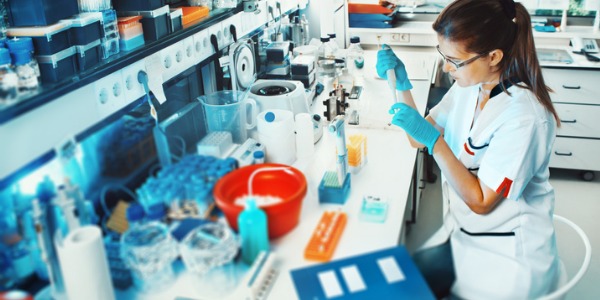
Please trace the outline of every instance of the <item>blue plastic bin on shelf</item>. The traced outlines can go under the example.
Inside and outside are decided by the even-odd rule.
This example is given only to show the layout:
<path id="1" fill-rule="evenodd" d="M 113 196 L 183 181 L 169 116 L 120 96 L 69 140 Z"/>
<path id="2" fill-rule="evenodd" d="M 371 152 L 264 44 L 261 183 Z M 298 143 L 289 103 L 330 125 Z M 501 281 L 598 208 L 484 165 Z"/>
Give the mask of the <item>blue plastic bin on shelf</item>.
<path id="1" fill-rule="evenodd" d="M 77 57 L 78 69 L 80 71 L 84 71 L 92 68 L 98 65 L 101 60 L 103 55 L 102 50 L 101 40 L 97 38 L 97 40 L 90 43 L 84 46 L 75 46 L 77 54 L 76 57 Z"/>
<path id="2" fill-rule="evenodd" d="M 145 45 L 145 42 L 143 34 L 134 37 L 126 40 L 122 39 L 119 40 L 119 45 L 121 50 L 124 51 L 130 51 L 137 48 L 142 46 Z"/>
<path id="3" fill-rule="evenodd" d="M 9 12 L 8 12 L 10 24 L 13 26 L 46 26 L 57 22 L 62 19 L 68 18 L 78 13 L 79 11 L 77 0 L 9 0 L 8 3 Z"/>
<path id="4" fill-rule="evenodd" d="M 149 11 L 154 10 L 161 7 L 165 5 L 165 0 L 113 0 L 113 4 L 116 11 Z"/>
<path id="5" fill-rule="evenodd" d="M 144 36 L 145 40 L 150 42 L 155 41 L 165 36 L 171 32 L 169 11 L 169 7 L 168 5 L 152 11 L 118 11 L 117 13 L 119 17 L 128 16 L 135 16 L 139 15 L 143 17 L 140 21 L 142 24 Z"/>
<path id="6" fill-rule="evenodd" d="M 69 36 L 69 32 L 70 24 L 64 23 L 59 23 L 48 26 L 32 27 L 15 27 L 7 29 L 7 35 L 10 37 L 31 37 L 33 41 L 35 53 L 37 55 L 52 55 L 71 47 L 72 45 Z"/>
<path id="7" fill-rule="evenodd" d="M 55 83 L 71 77 L 75 74 L 77 69 L 76 54 L 76 47 L 72 47 L 52 55 L 36 56 L 40 68 L 41 78 L 43 83 Z"/>
<path id="8" fill-rule="evenodd" d="M 84 46 L 89 44 L 103 37 L 104 33 L 102 18 L 102 15 L 98 13 L 83 13 L 77 15 L 69 19 L 63 20 L 60 22 L 67 22 L 70 26 L 70 40 L 73 45 Z"/>
<path id="9" fill-rule="evenodd" d="M 175 9 L 170 9 L 169 20 L 171 32 L 175 32 L 180 30 L 183 29 L 182 18 L 183 17 L 182 10 L 181 8 L 173 8 Z"/>

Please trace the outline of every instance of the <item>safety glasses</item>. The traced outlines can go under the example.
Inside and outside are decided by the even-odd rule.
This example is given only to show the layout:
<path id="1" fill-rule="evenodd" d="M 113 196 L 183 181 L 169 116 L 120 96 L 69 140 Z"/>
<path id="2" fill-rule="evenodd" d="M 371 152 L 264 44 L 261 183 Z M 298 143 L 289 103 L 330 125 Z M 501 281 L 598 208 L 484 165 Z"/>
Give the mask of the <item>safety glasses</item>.
<path id="1" fill-rule="evenodd" d="M 484 53 L 463 61 L 458 61 L 458 62 L 448 58 L 440 51 L 439 45 L 437 45 L 436 48 L 438 52 L 446 62 L 451 64 L 451 65 L 455 67 L 456 70 L 471 63 L 484 56 L 488 54 L 489 53 Z"/>

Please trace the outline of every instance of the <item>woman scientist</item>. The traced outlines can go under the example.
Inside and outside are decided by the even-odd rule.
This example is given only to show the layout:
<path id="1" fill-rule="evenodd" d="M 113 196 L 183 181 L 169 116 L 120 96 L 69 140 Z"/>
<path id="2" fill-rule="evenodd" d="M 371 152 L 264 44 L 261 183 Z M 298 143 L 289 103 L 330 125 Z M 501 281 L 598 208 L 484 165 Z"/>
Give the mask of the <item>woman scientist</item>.
<path id="1" fill-rule="evenodd" d="M 377 72 L 385 79 L 387 70 L 394 68 L 398 87 L 404 101 L 393 105 L 389 112 L 394 114 L 392 122 L 406 131 L 413 146 L 426 147 L 443 172 L 442 188 L 445 204 L 444 227 L 450 235 L 449 243 L 415 254 L 415 259 L 438 297 L 451 291 L 452 295 L 468 299 L 531 299 L 549 293 L 556 287 L 559 260 L 557 254 L 553 225 L 554 191 L 549 182 L 549 159 L 559 119 L 550 99 L 549 88 L 545 85 L 536 54 L 529 15 L 524 6 L 511 0 L 455 0 L 442 11 L 433 25 L 439 43 L 437 49 L 444 59 L 443 71 L 448 73 L 456 81 L 439 104 L 433 108 L 426 119 L 415 110 L 415 105 L 409 90 L 411 86 L 403 64 L 390 49 L 378 51 Z M 456 279 L 440 278 L 440 265 L 444 266 L 444 261 L 449 262 L 445 271 Z"/>

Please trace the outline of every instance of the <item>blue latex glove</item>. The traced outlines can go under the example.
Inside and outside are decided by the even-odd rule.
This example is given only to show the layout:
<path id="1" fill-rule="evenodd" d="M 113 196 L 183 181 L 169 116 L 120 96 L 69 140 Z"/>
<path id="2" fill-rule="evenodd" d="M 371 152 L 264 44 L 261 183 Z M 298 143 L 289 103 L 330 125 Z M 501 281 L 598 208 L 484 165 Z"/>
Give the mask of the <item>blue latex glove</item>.
<path id="1" fill-rule="evenodd" d="M 413 108 L 403 103 L 395 103 L 388 112 L 394 115 L 391 123 L 402 128 L 414 139 L 427 147 L 430 155 L 432 154 L 434 145 L 441 134 L 433 125 L 426 120 Z"/>
<path id="2" fill-rule="evenodd" d="M 384 44 L 382 48 L 387 50 L 379 50 L 377 54 L 377 59 L 376 68 L 378 76 L 382 78 L 387 80 L 387 76 L 386 71 L 390 69 L 394 69 L 396 77 L 396 90 L 403 91 L 412 89 L 413 87 L 408 78 L 405 66 L 401 60 L 393 53 L 392 49 L 388 46 Z"/>

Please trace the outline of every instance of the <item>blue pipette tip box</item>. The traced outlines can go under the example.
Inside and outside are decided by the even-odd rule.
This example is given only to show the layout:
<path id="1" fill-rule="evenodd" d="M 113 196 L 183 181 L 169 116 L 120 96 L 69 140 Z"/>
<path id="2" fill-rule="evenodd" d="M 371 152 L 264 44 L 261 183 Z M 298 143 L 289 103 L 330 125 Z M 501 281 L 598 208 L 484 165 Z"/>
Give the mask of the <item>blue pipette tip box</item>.
<path id="1" fill-rule="evenodd" d="M 349 173 L 346 174 L 343 184 L 342 183 L 341 187 L 338 181 L 337 172 L 331 171 L 326 171 L 319 185 L 318 192 L 319 200 L 321 203 L 325 203 L 344 204 L 349 196 L 350 188 L 350 177 L 351 177 Z"/>

